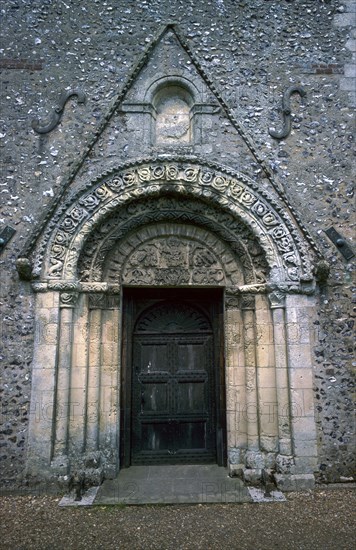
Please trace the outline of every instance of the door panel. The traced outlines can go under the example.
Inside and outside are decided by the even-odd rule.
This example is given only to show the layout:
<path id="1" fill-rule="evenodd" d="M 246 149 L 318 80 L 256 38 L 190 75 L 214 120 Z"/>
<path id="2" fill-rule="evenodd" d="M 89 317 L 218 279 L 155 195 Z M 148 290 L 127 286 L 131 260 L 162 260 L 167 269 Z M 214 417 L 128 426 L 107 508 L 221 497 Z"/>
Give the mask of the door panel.
<path id="1" fill-rule="evenodd" d="M 209 326 L 206 322 L 199 325 L 205 329 L 197 333 L 173 333 L 172 328 L 181 330 L 184 325 L 184 314 L 187 313 L 190 330 L 192 313 L 177 304 L 168 304 L 165 312 L 159 303 L 159 319 L 165 318 L 165 324 L 161 329 L 161 334 L 149 334 L 149 321 L 140 319 L 138 326 L 145 327 L 145 334 L 135 333 L 133 339 L 133 358 L 132 439 L 132 464 L 151 463 L 198 461 L 207 462 L 216 460 L 216 452 L 215 421 L 213 407 L 214 384 L 212 334 L 206 333 Z M 152 308 L 146 318 L 158 319 Z"/>
<path id="2" fill-rule="evenodd" d="M 121 463 L 124 467 L 133 464 L 217 463 L 221 465 L 225 463 L 224 394 L 221 390 L 223 377 L 222 333 L 221 314 L 223 301 L 221 290 L 163 289 L 130 289 L 124 291 L 124 328 L 122 390 L 121 429 Z"/>

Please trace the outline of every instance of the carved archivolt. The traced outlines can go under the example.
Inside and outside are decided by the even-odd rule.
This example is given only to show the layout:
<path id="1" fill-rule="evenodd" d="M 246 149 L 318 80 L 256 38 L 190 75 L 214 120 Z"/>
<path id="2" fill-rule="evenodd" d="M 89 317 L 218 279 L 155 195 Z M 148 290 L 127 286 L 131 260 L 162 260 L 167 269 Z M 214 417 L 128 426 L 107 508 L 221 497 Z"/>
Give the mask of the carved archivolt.
<path id="1" fill-rule="evenodd" d="M 200 198 L 218 206 L 236 218 L 236 225 L 245 224 L 256 237 L 264 251 L 270 270 L 270 276 L 278 282 L 296 282 L 312 278 L 309 260 L 301 235 L 289 214 L 270 196 L 264 191 L 259 189 L 249 178 L 214 165 L 205 166 L 193 162 L 171 161 L 157 161 L 144 163 L 111 173 L 93 185 L 90 190 L 75 198 L 60 219 L 52 219 L 56 228 L 46 237 L 49 241 L 49 249 L 48 260 L 42 270 L 44 278 L 65 279 L 75 279 L 77 275 L 77 265 L 80 254 L 88 237 L 103 221 L 122 206 L 134 203 L 137 199 L 173 193 L 180 196 Z"/>
<path id="2" fill-rule="evenodd" d="M 121 208 L 112 216 L 104 221 L 90 236 L 86 242 L 80 257 L 78 269 L 78 275 L 81 281 L 94 280 L 99 281 L 108 277 L 103 274 L 103 266 L 106 260 L 127 236 L 135 233 L 142 227 L 148 228 L 163 222 L 168 223 L 170 227 L 174 223 L 186 227 L 194 225 L 196 232 L 189 231 L 189 238 L 195 238 L 198 225 L 204 232 L 203 242 L 212 234 L 216 235 L 211 246 L 215 250 L 217 240 L 225 243 L 234 257 L 238 259 L 245 284 L 264 283 L 269 269 L 266 261 L 264 252 L 256 238 L 246 225 L 236 223 L 236 218 L 220 209 L 213 208 L 200 201 L 183 198 L 161 197 L 154 200 L 149 199 L 137 201 Z M 115 263 L 115 279 L 118 280 L 118 263 Z M 125 262 L 125 257 L 121 257 L 118 261 Z M 226 261 L 226 265 L 233 265 Z"/>

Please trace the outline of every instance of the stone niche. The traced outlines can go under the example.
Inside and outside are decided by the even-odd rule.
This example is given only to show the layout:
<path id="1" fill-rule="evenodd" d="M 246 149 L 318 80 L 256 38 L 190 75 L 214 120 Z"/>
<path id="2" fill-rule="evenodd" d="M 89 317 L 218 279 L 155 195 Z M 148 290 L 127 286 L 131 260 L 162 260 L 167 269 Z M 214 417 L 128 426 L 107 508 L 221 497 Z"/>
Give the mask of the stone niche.
<path id="1" fill-rule="evenodd" d="M 153 100 L 153 106 L 156 112 L 155 129 L 155 140 L 156 144 L 165 144 L 169 145 L 180 144 L 190 144 L 192 137 L 192 118 L 191 109 L 194 103 L 192 95 L 183 87 L 175 84 L 161 87 L 156 93 Z"/>

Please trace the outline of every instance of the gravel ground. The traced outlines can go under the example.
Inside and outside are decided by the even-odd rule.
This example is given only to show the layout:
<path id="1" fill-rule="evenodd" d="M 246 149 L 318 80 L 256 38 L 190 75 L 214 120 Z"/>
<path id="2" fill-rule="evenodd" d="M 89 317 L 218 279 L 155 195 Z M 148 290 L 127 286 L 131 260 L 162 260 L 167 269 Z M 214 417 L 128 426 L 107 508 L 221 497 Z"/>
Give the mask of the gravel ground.
<path id="1" fill-rule="evenodd" d="M 60 498 L 51 496 L 0 496 L 1 535 L 0 548 L 15 550 L 45 550 L 117 549 L 174 550 L 187 549 L 250 550 L 277 549 L 350 550 L 355 548 L 355 531 L 356 490 L 344 489 L 318 489 L 311 493 L 291 493 L 287 495 L 288 501 L 283 503 L 215 505 L 129 506 L 102 506 L 86 508 L 58 508 Z"/>

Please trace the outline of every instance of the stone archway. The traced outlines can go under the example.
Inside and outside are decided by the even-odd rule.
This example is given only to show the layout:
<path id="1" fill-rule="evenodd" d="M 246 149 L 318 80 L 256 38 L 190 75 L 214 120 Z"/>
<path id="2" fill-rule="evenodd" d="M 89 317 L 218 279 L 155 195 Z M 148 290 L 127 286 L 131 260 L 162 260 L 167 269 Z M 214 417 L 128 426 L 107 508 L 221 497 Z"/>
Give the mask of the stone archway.
<path id="1" fill-rule="evenodd" d="M 224 289 L 226 408 L 228 462 L 231 473 L 244 470 L 246 476 L 258 475 L 262 468 L 272 468 L 281 482 L 300 483 L 304 479 L 311 480 L 316 462 L 316 449 L 312 386 L 311 344 L 314 309 L 312 264 L 313 252 L 293 215 L 284 204 L 257 187 L 249 178 L 217 166 L 173 159 L 140 163 L 114 171 L 94 182 L 58 210 L 43 233 L 34 254 L 34 265 L 40 279 L 32 284 L 37 296 L 37 331 L 41 338 L 35 349 L 32 407 L 37 412 L 30 425 L 28 467 L 29 474 L 46 477 L 60 477 L 82 468 L 95 483 L 118 472 L 120 349 L 120 315 L 122 286 L 220 287 Z"/>

